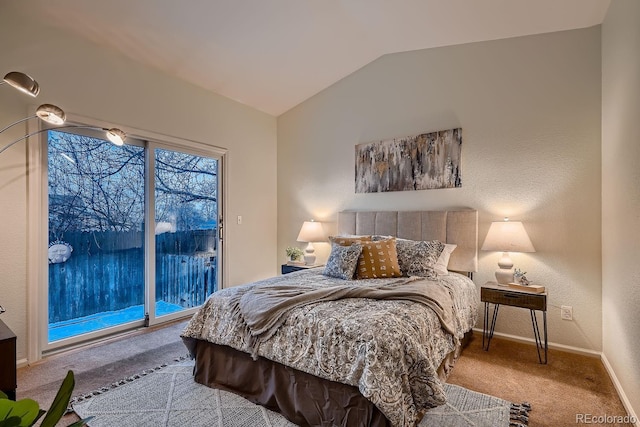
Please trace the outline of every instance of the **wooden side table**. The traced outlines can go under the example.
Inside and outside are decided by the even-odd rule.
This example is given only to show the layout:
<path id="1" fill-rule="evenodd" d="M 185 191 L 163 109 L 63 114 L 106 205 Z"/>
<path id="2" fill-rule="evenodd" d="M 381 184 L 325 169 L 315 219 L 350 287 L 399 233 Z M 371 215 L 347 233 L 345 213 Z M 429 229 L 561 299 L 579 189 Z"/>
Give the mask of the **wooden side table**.
<path id="1" fill-rule="evenodd" d="M 284 274 L 292 273 L 293 272 L 321 266 L 323 265 L 309 265 L 311 266 L 305 265 L 304 265 L 282 264 L 281 267 L 281 273 Z"/>
<path id="2" fill-rule="evenodd" d="M 548 343 L 547 338 L 547 292 L 541 293 L 535 293 L 515 290 L 505 286 L 499 286 L 494 282 L 487 282 L 481 288 L 481 301 L 485 303 L 483 334 L 483 350 L 488 351 L 494 331 L 500 305 L 507 305 L 517 307 L 525 308 L 530 310 L 532 325 L 539 361 L 542 364 L 547 364 Z M 540 331 L 536 311 L 542 311 L 544 337 L 542 337 Z M 489 304 L 494 303 L 494 308 L 491 321 L 489 321 Z M 542 352 L 544 355 L 544 360 L 542 357 Z"/>
<path id="3" fill-rule="evenodd" d="M 0 388 L 10 399 L 15 400 L 16 398 L 17 380 L 16 369 L 16 336 L 6 324 L 0 320 Z"/>

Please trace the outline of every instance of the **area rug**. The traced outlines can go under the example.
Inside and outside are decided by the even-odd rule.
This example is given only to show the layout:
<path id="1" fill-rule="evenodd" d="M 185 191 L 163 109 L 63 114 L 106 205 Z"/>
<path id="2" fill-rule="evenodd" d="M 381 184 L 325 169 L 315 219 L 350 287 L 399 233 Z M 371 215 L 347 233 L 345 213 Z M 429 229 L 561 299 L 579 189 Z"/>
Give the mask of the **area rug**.
<path id="1" fill-rule="evenodd" d="M 73 398 L 71 405 L 76 414 L 82 418 L 93 417 L 88 424 L 92 427 L 127 425 L 131 427 L 164 426 L 273 427 L 291 427 L 295 426 L 279 414 L 252 403 L 232 393 L 207 387 L 194 382 L 192 373 L 193 361 L 183 361 L 174 364 L 161 366 L 103 388 L 87 395 Z M 430 410 L 420 423 L 418 427 L 439 426 L 459 427 L 466 426 L 508 427 L 528 425 L 528 404 L 514 405 L 510 402 L 446 383 L 448 402 L 443 406 Z"/>

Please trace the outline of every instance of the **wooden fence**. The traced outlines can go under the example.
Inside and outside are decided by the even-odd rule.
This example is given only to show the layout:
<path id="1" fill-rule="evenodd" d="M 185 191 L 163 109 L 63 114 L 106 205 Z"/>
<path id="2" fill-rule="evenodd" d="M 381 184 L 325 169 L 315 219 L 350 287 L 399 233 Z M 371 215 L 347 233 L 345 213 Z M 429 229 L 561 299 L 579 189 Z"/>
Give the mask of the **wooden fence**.
<path id="1" fill-rule="evenodd" d="M 65 263 L 49 264 L 49 322 L 53 323 L 103 312 L 119 310 L 144 303 L 144 251 L 142 247 L 142 232 L 124 233 L 68 233 L 63 240 L 71 245 L 74 249 L 70 258 Z M 167 233 L 156 237 L 156 299 L 187 308 L 201 305 L 211 293 L 217 290 L 215 243 L 215 230 L 199 230 L 195 232 Z"/>
<path id="2" fill-rule="evenodd" d="M 66 232 L 61 239 L 72 246 L 74 255 L 82 253 L 93 254 L 100 252 L 111 252 L 129 249 L 138 249 L 143 248 L 144 235 L 143 231 L 136 231 L 110 232 Z M 181 231 L 156 235 L 156 249 L 157 253 L 183 254 L 191 254 L 199 252 L 211 252 L 217 249 L 216 229 L 209 229 L 205 230 L 195 230 Z M 49 236 L 50 242 L 57 239 L 53 236 Z"/>

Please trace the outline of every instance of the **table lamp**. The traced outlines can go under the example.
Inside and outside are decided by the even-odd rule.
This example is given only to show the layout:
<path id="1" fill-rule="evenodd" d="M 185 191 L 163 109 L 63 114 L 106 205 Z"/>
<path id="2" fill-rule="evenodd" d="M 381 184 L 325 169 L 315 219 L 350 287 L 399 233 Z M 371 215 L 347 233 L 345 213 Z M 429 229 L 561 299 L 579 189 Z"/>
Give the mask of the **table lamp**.
<path id="1" fill-rule="evenodd" d="M 302 226 L 297 239 L 298 242 L 304 242 L 309 243 L 305 249 L 304 259 L 306 265 L 314 265 L 316 260 L 315 250 L 312 243 L 313 242 L 325 241 L 325 234 L 321 223 L 312 220 L 310 221 L 305 221 Z"/>
<path id="2" fill-rule="evenodd" d="M 499 268 L 495 273 L 498 284 L 505 285 L 514 281 L 513 264 L 508 252 L 535 252 L 533 245 L 522 223 L 518 221 L 511 221 L 507 218 L 502 221 L 492 222 L 484 242 L 481 248 L 484 251 L 501 251 L 504 253 L 498 263 Z"/>

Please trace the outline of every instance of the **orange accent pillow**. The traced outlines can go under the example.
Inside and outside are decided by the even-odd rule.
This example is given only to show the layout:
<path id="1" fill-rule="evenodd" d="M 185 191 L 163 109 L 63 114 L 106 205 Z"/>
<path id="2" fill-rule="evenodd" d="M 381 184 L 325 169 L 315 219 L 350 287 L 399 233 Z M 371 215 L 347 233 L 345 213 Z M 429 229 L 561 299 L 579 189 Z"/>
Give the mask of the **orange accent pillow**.
<path id="1" fill-rule="evenodd" d="M 362 243 L 371 241 L 371 235 L 363 235 L 361 236 L 330 236 L 329 239 L 332 243 L 336 243 L 342 246 L 349 246 L 354 243 L 358 243 L 362 244 Z"/>
<path id="2" fill-rule="evenodd" d="M 399 277 L 402 275 L 398 261 L 395 238 L 377 241 L 367 241 L 361 242 L 362 248 L 362 252 L 358 261 L 358 266 L 356 270 L 356 279 L 384 278 Z"/>

